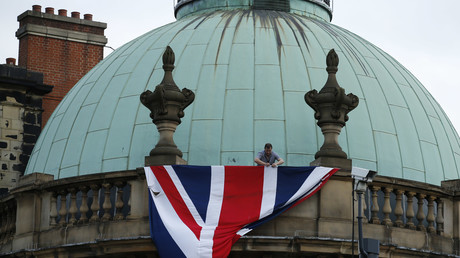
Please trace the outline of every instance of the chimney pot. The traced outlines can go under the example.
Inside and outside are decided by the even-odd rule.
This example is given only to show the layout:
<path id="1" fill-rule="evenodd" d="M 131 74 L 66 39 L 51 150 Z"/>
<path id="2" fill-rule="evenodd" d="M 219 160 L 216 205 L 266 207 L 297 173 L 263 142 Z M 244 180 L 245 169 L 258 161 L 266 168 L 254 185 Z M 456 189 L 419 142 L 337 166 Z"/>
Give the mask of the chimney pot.
<path id="1" fill-rule="evenodd" d="M 67 16 L 67 10 L 65 9 L 59 9 L 58 12 L 60 16 Z"/>
<path id="2" fill-rule="evenodd" d="M 73 12 L 71 12 L 71 16 L 72 18 L 76 18 L 80 19 L 80 13 L 75 11 Z"/>
<path id="3" fill-rule="evenodd" d="M 84 19 L 86 20 L 90 20 L 90 22 L 93 18 L 93 15 L 91 14 L 84 14 Z"/>
<path id="4" fill-rule="evenodd" d="M 14 58 L 6 58 L 6 64 L 11 65 L 16 65 L 16 59 Z"/>
<path id="5" fill-rule="evenodd" d="M 41 12 L 41 8 L 43 8 L 39 5 L 33 5 L 32 8 L 33 11 L 36 12 Z"/>
<path id="6" fill-rule="evenodd" d="M 54 14 L 54 8 L 50 7 L 46 7 L 45 10 L 46 13 L 49 14 Z"/>

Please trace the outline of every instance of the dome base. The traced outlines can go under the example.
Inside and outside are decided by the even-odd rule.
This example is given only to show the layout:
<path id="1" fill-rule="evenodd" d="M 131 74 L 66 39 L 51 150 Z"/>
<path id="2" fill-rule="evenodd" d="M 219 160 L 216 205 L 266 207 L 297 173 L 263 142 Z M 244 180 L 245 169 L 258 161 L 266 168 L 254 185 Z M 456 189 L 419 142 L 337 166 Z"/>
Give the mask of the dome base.
<path id="1" fill-rule="evenodd" d="M 340 168 L 340 171 L 351 171 L 352 165 L 352 161 L 351 159 L 347 159 L 330 157 L 319 157 L 310 163 L 310 166 L 318 166 L 331 167 Z"/>
<path id="2" fill-rule="evenodd" d="M 187 161 L 176 155 L 157 155 L 155 156 L 146 156 L 145 159 L 145 166 L 152 166 L 171 165 L 188 165 Z"/>

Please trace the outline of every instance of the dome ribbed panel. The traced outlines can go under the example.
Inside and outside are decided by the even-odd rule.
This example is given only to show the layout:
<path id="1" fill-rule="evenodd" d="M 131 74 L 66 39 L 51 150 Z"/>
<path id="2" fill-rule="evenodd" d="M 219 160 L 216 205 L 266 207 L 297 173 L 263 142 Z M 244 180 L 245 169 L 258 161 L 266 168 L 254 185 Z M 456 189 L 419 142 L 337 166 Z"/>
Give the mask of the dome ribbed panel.
<path id="1" fill-rule="evenodd" d="M 176 68 L 173 73 L 178 87 L 192 89 L 196 95 L 194 103 L 185 110 L 185 116 L 175 134 L 175 142 L 191 165 L 253 165 L 254 157 L 267 141 L 273 143 L 275 151 L 285 159 L 288 166 L 308 165 L 323 142 L 323 137 L 313 117 L 313 111 L 304 103 L 303 94 L 313 89 L 321 89 L 326 81 L 325 56 L 332 47 L 341 58 L 337 75 L 340 85 L 360 98 L 360 105 L 350 115 L 350 119 L 339 138 L 341 146 L 353 160 L 353 165 L 375 170 L 383 175 L 437 184 L 442 180 L 459 178 L 460 154 L 459 137 L 439 105 L 419 82 L 408 71 L 389 55 L 355 34 L 326 22 L 288 13 L 262 10 L 217 12 L 188 17 L 149 32 L 126 44 L 107 57 L 77 83 L 56 109 L 42 133 L 32 154 L 26 173 L 38 172 L 52 174 L 57 178 L 138 168 L 144 166 L 144 158 L 158 141 L 158 134 L 149 117 L 149 110 L 139 103 L 140 93 L 159 84 L 163 76 L 161 56 L 166 46 L 170 45 L 176 53 Z"/>

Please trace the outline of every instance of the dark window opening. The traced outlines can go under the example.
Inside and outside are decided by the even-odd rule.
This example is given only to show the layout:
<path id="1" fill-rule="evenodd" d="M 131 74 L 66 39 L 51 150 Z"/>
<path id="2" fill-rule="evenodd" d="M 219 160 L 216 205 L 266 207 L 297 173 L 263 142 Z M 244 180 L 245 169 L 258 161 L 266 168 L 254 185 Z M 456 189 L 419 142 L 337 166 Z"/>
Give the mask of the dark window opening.
<path id="1" fill-rule="evenodd" d="M 290 1 L 288 0 L 254 0 L 253 4 L 253 8 L 255 9 L 264 10 L 270 10 L 283 11 L 288 12 L 290 9 Z"/>

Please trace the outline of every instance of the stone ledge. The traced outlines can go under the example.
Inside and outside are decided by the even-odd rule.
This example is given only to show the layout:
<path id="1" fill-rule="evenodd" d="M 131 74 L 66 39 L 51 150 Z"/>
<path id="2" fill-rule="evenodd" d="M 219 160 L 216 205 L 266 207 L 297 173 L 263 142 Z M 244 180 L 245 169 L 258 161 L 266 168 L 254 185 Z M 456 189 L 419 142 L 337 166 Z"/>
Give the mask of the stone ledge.
<path id="1" fill-rule="evenodd" d="M 16 192 L 23 190 L 30 187 L 37 186 L 43 183 L 52 181 L 54 180 L 54 176 L 52 175 L 40 173 L 34 173 L 32 174 L 26 175 L 20 178 L 19 182 L 18 183 L 18 187 L 12 190 Z"/>
<path id="2" fill-rule="evenodd" d="M 108 41 L 105 36 L 88 33 L 72 31 L 68 30 L 50 27 L 40 25 L 32 24 L 27 24 L 19 28 L 16 33 L 16 37 L 19 39 L 25 36 L 30 35 L 42 36 L 50 38 L 72 41 L 81 43 L 85 43 L 104 46 Z"/>
<path id="3" fill-rule="evenodd" d="M 145 165 L 148 166 L 152 166 L 171 165 L 187 165 L 187 161 L 176 155 L 158 155 L 154 156 L 146 156 L 145 159 Z"/>
<path id="4" fill-rule="evenodd" d="M 330 157 L 319 157 L 310 163 L 311 166 L 322 166 L 327 167 L 340 168 L 340 171 L 346 172 L 350 172 L 352 167 L 352 161 L 351 159 L 347 159 Z"/>

